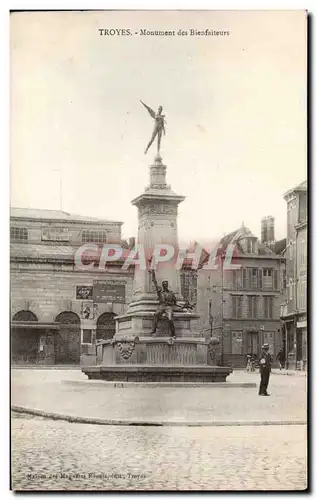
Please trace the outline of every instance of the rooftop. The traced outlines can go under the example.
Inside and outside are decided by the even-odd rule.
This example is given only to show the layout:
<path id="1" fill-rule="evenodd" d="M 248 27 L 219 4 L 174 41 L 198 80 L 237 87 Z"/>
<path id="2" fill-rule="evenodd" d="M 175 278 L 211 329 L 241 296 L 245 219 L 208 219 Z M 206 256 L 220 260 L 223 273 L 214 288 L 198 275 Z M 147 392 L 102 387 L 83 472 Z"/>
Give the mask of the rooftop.
<path id="1" fill-rule="evenodd" d="M 298 192 L 300 191 L 304 192 L 307 191 L 307 180 L 304 181 L 298 185 L 291 189 L 286 192 L 283 197 L 284 197 L 284 199 L 290 194 L 294 192 Z"/>
<path id="2" fill-rule="evenodd" d="M 93 223 L 105 224 L 109 223 L 113 223 L 122 225 L 123 223 L 120 221 L 116 221 L 74 214 L 59 210 L 55 210 L 39 209 L 31 208 L 11 207 L 10 212 L 10 217 L 13 218 L 43 220 L 43 219 L 55 221 L 65 221 Z"/>

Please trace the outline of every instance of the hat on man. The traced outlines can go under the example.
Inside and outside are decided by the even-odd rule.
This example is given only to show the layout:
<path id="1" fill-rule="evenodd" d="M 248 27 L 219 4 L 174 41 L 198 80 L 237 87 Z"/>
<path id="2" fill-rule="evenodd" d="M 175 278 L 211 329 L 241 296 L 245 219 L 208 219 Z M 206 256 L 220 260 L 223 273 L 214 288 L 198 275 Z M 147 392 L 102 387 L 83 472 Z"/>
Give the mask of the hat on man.
<path id="1" fill-rule="evenodd" d="M 268 349 L 269 348 L 269 344 L 268 343 L 264 343 L 262 347 L 264 349 Z"/>

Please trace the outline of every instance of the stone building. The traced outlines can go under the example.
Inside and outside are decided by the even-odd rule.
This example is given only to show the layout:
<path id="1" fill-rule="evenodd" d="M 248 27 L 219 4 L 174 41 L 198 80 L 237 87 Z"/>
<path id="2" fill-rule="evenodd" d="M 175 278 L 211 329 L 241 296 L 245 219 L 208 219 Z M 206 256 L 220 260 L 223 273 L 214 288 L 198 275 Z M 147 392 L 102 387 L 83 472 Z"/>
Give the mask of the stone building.
<path id="1" fill-rule="evenodd" d="M 11 316 L 11 345 L 12 363 L 17 364 L 94 364 L 96 350 L 95 345 L 97 340 L 112 338 L 116 330 L 115 317 L 124 314 L 131 300 L 134 269 L 131 265 L 126 271 L 122 269 L 124 259 L 134 245 L 134 237 L 127 242 L 122 240 L 121 233 L 122 222 L 97 219 L 70 214 L 62 211 L 12 208 L 10 222 Z M 181 289 L 183 296 L 191 302 L 196 302 L 197 273 L 185 264 L 181 274 Z M 106 267 L 101 264 L 101 250 L 104 244 L 118 243 L 124 250 L 122 258 L 108 263 Z M 76 264 L 75 257 L 84 244 L 88 246 L 84 253 L 81 268 Z"/>
<path id="2" fill-rule="evenodd" d="M 229 363 L 236 367 L 241 367 L 245 365 L 247 353 L 259 356 L 263 342 L 269 343 L 271 354 L 276 355 L 282 345 L 282 338 L 280 330 L 280 306 L 283 299 L 284 288 L 283 279 L 284 259 L 274 251 L 275 244 L 274 235 L 274 219 L 269 217 L 262 220 L 262 242 L 244 226 L 225 236 L 220 242 L 218 256 L 218 268 L 210 270 L 201 267 L 198 272 L 197 311 L 200 316 L 200 329 L 205 332 L 212 329 L 212 334 L 220 338 L 222 347 L 224 362 Z M 233 245 L 234 251 L 231 264 L 239 267 L 230 269 L 223 265 L 224 259 L 220 256 L 225 254 L 229 244 Z"/>
<path id="3" fill-rule="evenodd" d="M 74 257 L 79 248 L 84 244 L 97 244 L 98 248 L 104 244 L 116 242 L 128 248 L 127 243 L 121 241 L 121 221 L 105 221 L 87 217 L 72 215 L 62 211 L 12 208 L 11 212 L 10 229 L 11 250 L 10 254 L 11 280 L 11 350 L 13 363 L 38 363 L 43 364 L 84 363 L 88 355 L 90 363 L 95 354 L 95 339 L 112 337 L 115 331 L 115 316 L 123 313 L 132 293 L 133 269 L 121 270 L 122 262 L 112 262 L 104 269 L 98 266 L 98 262 L 85 254 L 86 259 L 81 269 L 76 266 Z M 92 266 L 85 265 L 92 261 Z"/>
<path id="4" fill-rule="evenodd" d="M 287 293 L 285 302 L 282 307 L 281 312 L 281 317 L 284 340 L 284 344 L 287 357 L 287 364 L 288 368 L 306 369 L 307 363 L 307 289 L 306 285 L 307 281 L 307 180 L 285 193 L 284 198 L 287 204 L 287 245 L 284 254 L 286 261 L 286 283 Z"/>

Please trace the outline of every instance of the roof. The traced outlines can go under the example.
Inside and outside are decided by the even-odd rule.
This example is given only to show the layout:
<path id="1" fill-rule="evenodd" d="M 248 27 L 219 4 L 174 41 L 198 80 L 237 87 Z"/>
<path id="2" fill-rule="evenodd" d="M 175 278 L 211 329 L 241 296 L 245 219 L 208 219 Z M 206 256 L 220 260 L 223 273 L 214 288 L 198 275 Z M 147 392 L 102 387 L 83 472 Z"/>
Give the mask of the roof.
<path id="1" fill-rule="evenodd" d="M 247 237 L 256 238 L 258 242 L 258 256 L 265 256 L 272 257 L 277 254 L 268 247 L 264 244 L 252 233 L 250 229 L 249 229 L 243 225 L 241 227 L 223 237 L 220 241 L 220 244 L 223 252 L 226 250 L 229 244 L 234 244 L 235 251 L 234 249 L 233 257 L 237 257 L 247 255 L 244 251 L 239 241 L 240 240 Z"/>
<path id="2" fill-rule="evenodd" d="M 284 194 L 283 198 L 287 197 L 290 194 L 294 192 L 299 192 L 299 191 L 303 192 L 307 191 L 307 180 L 304 181 L 295 187 L 289 190 Z"/>
<path id="3" fill-rule="evenodd" d="M 274 250 L 276 254 L 282 254 L 286 247 L 286 238 L 284 238 L 275 242 Z"/>
<path id="4" fill-rule="evenodd" d="M 39 209 L 29 208 L 11 207 L 10 214 L 10 218 L 19 218 L 32 219 L 43 220 L 43 219 L 55 221 L 89 222 L 102 224 L 107 223 L 124 224 L 120 221 L 116 221 L 80 215 L 75 214 L 71 214 L 67 212 L 59 210 L 55 210 Z"/>

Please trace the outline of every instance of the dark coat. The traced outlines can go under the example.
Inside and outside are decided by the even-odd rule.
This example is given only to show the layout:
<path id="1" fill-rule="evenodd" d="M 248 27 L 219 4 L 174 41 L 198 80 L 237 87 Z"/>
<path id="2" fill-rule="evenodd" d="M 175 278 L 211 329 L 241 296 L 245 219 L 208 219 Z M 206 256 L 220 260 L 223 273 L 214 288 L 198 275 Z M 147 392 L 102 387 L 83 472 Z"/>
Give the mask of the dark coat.
<path id="1" fill-rule="evenodd" d="M 261 371 L 269 371 L 270 373 L 271 369 L 272 361 L 273 361 L 272 357 L 269 352 L 265 351 L 262 351 L 260 358 L 260 364 L 259 362 L 260 370 Z"/>

